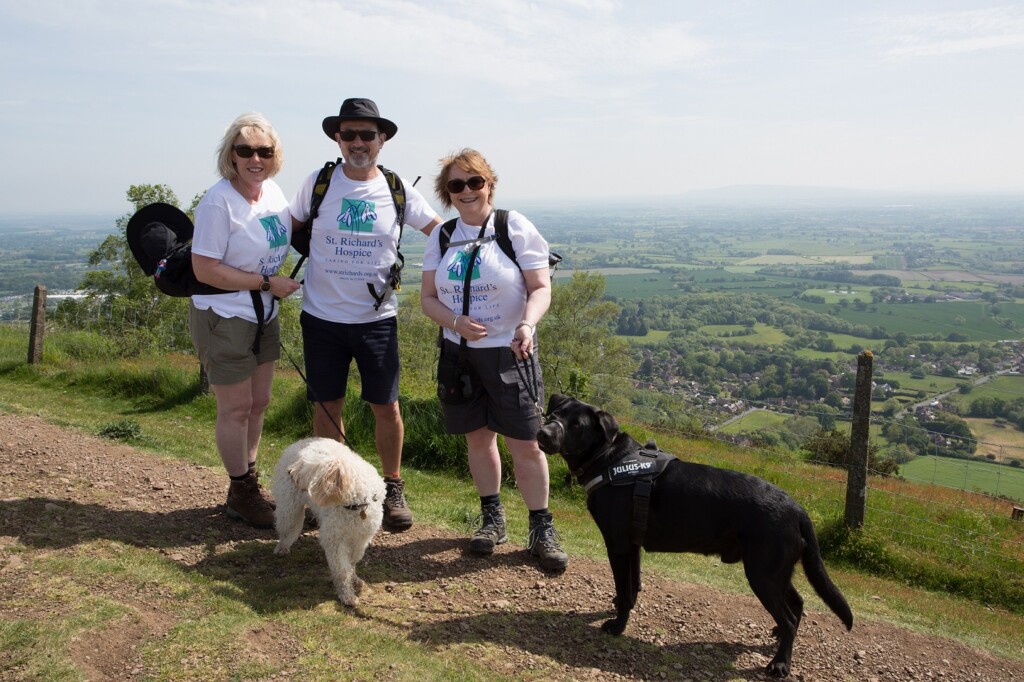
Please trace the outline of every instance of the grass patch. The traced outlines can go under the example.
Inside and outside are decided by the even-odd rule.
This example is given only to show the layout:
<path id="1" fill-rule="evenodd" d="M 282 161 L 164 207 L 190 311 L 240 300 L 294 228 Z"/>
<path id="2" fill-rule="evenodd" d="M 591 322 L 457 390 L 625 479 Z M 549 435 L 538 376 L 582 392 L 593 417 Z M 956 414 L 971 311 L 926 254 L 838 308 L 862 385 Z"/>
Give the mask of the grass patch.
<path id="1" fill-rule="evenodd" d="M 173 678 L 174 661 L 188 660 L 212 680 L 225 677 L 222 671 L 204 659 L 211 656 L 207 636 L 223 648 L 254 631 L 271 631 L 284 621 L 298 651 L 303 679 L 329 679 L 330 671 L 351 670 L 352 678 L 381 675 L 379 648 L 370 642 L 385 642 L 392 661 L 415 661 L 391 677 L 408 680 L 419 667 L 425 679 L 473 679 L 490 672 L 489 666 L 458 648 L 443 651 L 409 639 L 404 629 L 382 627 L 336 613 L 330 587 L 319 577 L 296 575 L 281 583 L 262 543 L 246 543 L 203 561 L 202 571 L 188 571 L 156 553 L 110 543 L 78 547 L 70 558 L 54 556 L 42 569 L 44 584 L 71 575 L 65 588 L 98 580 L 122 581 L 131 597 L 120 604 L 131 606 L 147 594 L 176 620 L 166 642 L 146 653 L 147 664 Z M 954 634 L 1018 656 L 1024 648 L 1024 590 L 1016 576 L 1023 575 L 1022 526 L 993 515 L 990 502 L 957 493 L 958 513 L 932 507 L 936 489 L 919 485 L 911 495 L 902 487 L 914 484 L 870 479 L 868 532 L 862 537 L 835 536 L 828 547 L 827 561 L 857 612 L 874 613 L 903 624 L 934 624 L 936 633 Z M 182 401 L 196 375 L 192 358 L 163 357 L 146 360 L 27 367 L 17 358 L 0 356 L 0 409 L 15 413 L 35 413 L 50 421 L 94 432 L 125 419 L 137 423 L 148 450 L 220 468 L 213 444 L 214 400 L 208 395 Z M 444 436 L 438 422 L 439 409 L 432 397 L 402 396 L 407 438 L 403 472 L 416 496 L 417 521 L 462 533 L 479 503 L 466 469 L 462 439 Z M 842 516 L 845 478 L 841 471 L 813 466 L 786 454 L 740 448 L 715 441 L 650 433 L 624 424 L 639 441 L 656 434 L 660 446 L 686 459 L 753 473 L 783 487 L 808 510 L 816 524 L 827 529 Z M 264 435 L 261 467 L 270 471 L 286 444 L 309 434 L 310 415 L 301 380 L 291 369 L 279 368 Z M 603 560 L 606 551 L 578 486 L 566 486 L 567 472 L 562 458 L 552 457 L 552 505 L 569 554 Z M 648 555 L 644 562 L 674 577 L 744 594 L 749 592 L 741 569 L 693 555 Z M 0 643 L 10 642 L 8 662 L 23 657 L 42 666 L 32 649 L 61 648 L 68 639 L 43 642 L 41 633 L 64 615 L 45 617 L 45 626 L 1 620 Z M 361 400 L 346 405 L 345 423 L 360 452 L 372 452 L 372 422 Z M 92 603 L 77 633 L 135 615 Z M 526 512 L 517 494 L 505 494 L 512 537 L 526 538 Z M 296 673 L 257 662 L 245 663 L 243 676 L 266 677 Z M 993 631 L 991 614 L 977 608 L 979 602 L 1003 606 L 1003 618 L 1016 625 Z M 873 593 L 903 594 L 899 609 L 874 603 Z M 963 613 L 963 620 L 945 623 L 939 606 Z M 54 668 L 33 677 L 61 679 L 60 662 L 46 663 Z M 923 598 L 910 584 L 947 593 Z M 777 419 L 774 413 L 754 412 L 747 419 Z M 746 423 L 743 430 L 762 430 L 771 425 Z M 362 642 L 353 654 L 341 654 L 352 642 Z M 135 379 L 114 380 L 122 372 Z"/>
<path id="2" fill-rule="evenodd" d="M 900 475 L 909 481 L 943 486 L 960 490 L 980 492 L 995 496 L 1003 496 L 1019 501 L 1024 501 L 1024 468 L 972 460 L 965 460 L 932 456 L 922 456 L 900 466 Z"/>

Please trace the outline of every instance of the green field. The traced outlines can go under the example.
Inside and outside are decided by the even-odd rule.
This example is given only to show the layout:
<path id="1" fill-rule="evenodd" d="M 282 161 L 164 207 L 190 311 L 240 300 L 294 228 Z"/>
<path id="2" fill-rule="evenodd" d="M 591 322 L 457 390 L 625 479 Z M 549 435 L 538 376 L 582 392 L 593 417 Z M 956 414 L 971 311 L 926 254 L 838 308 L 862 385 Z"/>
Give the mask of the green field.
<path id="1" fill-rule="evenodd" d="M 752 433 L 764 430 L 771 430 L 785 423 L 791 416 L 767 410 L 757 410 L 748 414 L 720 429 L 719 432 L 732 435 L 740 433 Z"/>
<path id="2" fill-rule="evenodd" d="M 1024 501 L 1024 468 L 934 456 L 918 457 L 900 467 L 900 475 L 908 481 L 945 486 L 952 488 L 980 492 L 997 496 L 1005 496 L 1018 501 Z"/>
<path id="3" fill-rule="evenodd" d="M 854 299 L 858 299 L 866 303 L 871 303 L 871 294 L 872 288 L 860 285 L 850 286 L 850 289 L 832 287 L 825 289 L 818 288 L 805 290 L 804 294 L 812 296 L 818 296 L 823 298 L 826 304 L 832 305 L 837 304 L 844 300 L 848 302 L 852 303 Z"/>
<path id="4" fill-rule="evenodd" d="M 1024 397 L 1024 376 L 1016 375 L 1002 375 L 973 388 L 969 394 L 957 396 L 958 402 L 965 404 L 982 397 L 991 398 L 997 398 L 1008 401 Z"/>
<path id="5" fill-rule="evenodd" d="M 955 390 L 965 380 L 937 375 L 928 375 L 922 379 L 914 379 L 908 372 L 886 371 L 874 377 L 876 382 L 883 383 L 887 381 L 898 381 L 902 390 L 923 391 L 930 394 L 939 393 Z"/>
<path id="6" fill-rule="evenodd" d="M 925 334 L 939 334 L 942 338 L 952 333 L 961 334 L 971 341 L 993 341 L 1020 337 L 1020 329 L 1024 327 L 1024 305 L 1007 302 L 999 303 L 999 317 L 1015 327 L 1011 329 L 993 319 L 990 305 L 980 301 L 958 301 L 927 303 L 885 304 L 869 305 L 866 310 L 858 311 L 851 307 L 842 308 L 832 304 L 811 303 L 797 299 L 793 302 L 817 312 L 832 314 L 853 324 L 884 327 L 890 335 L 901 331 L 910 335 Z"/>
<path id="7" fill-rule="evenodd" d="M 747 335 L 739 335 L 735 333 L 744 331 L 746 327 L 742 325 L 704 325 L 699 330 L 709 336 L 718 337 L 728 337 L 737 342 L 755 345 L 775 345 L 783 343 L 789 338 L 783 331 L 765 324 L 758 323 L 752 328 L 755 333 Z"/>
<path id="8" fill-rule="evenodd" d="M 641 345 L 657 345 L 667 340 L 672 332 L 660 330 L 649 330 L 645 336 L 621 336 L 619 337 L 631 343 Z"/>

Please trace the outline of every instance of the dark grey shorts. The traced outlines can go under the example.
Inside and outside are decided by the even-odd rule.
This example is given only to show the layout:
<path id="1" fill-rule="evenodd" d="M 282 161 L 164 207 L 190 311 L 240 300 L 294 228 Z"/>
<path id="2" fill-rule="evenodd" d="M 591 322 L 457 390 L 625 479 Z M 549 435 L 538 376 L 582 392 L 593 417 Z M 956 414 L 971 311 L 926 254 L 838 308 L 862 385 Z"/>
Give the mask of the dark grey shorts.
<path id="1" fill-rule="evenodd" d="M 485 427 L 504 436 L 521 440 L 535 440 L 540 426 L 540 411 L 537 406 L 544 403 L 544 385 L 538 355 L 535 351 L 525 367 L 516 358 L 509 347 L 493 348 L 467 348 L 467 363 L 473 379 L 474 393 L 467 402 L 457 405 L 442 405 L 445 429 L 449 434 L 464 434 Z M 458 354 L 459 346 L 445 339 L 442 352 L 446 354 Z M 532 385 L 536 377 L 536 391 Z"/>

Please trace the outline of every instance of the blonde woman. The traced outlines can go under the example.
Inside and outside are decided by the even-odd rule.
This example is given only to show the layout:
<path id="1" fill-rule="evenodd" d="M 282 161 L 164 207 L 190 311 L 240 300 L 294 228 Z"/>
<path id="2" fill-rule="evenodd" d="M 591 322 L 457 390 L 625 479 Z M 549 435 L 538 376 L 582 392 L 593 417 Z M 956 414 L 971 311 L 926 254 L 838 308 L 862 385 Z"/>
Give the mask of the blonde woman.
<path id="1" fill-rule="evenodd" d="M 280 140 L 270 123 L 258 113 L 240 115 L 228 128 L 218 148 L 218 169 L 221 179 L 209 189 L 195 209 L 195 229 L 192 245 L 192 261 L 197 280 L 230 293 L 192 296 L 190 308 L 190 333 L 217 400 L 216 445 L 230 480 L 226 514 L 260 529 L 273 527 L 273 505 L 259 485 L 256 462 L 266 407 L 269 403 L 275 361 L 280 357 L 280 335 L 276 301 L 295 293 L 300 283 L 277 273 L 289 251 L 291 224 L 288 202 L 273 178 L 281 168 L 283 158 Z"/>

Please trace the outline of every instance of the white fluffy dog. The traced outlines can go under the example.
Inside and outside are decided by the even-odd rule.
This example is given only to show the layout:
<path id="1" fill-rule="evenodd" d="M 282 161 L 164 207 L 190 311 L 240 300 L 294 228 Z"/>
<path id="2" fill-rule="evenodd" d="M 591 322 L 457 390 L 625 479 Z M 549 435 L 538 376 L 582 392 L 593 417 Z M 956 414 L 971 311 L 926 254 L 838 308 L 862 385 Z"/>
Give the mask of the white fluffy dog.
<path id="1" fill-rule="evenodd" d="M 279 555 L 286 555 L 302 531 L 305 507 L 309 506 L 319 522 L 319 541 L 326 555 L 334 585 L 341 603 L 353 607 L 366 584 L 356 575 L 355 568 L 382 523 L 385 483 L 374 467 L 345 445 L 328 438 L 311 438 L 294 443 L 285 450 L 276 468 L 272 486 L 273 496 L 276 502 L 275 523 L 279 541 L 274 551 Z"/>

